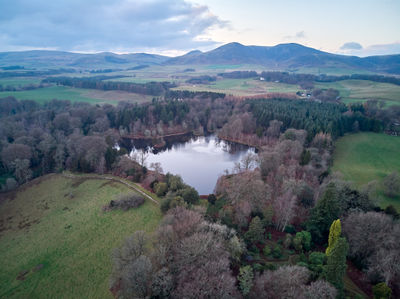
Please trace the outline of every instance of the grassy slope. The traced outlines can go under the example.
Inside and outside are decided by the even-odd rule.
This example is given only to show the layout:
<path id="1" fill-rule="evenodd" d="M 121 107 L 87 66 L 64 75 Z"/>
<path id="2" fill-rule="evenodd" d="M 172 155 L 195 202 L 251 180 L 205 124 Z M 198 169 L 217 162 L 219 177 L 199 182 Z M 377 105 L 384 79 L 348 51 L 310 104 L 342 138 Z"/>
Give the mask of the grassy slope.
<path id="1" fill-rule="evenodd" d="M 137 230 L 154 231 L 158 225 L 161 218 L 160 209 L 148 200 L 139 209 L 127 211 L 102 212 L 101 207 L 106 204 L 119 193 L 132 192 L 122 184 L 98 180 L 68 179 L 57 175 L 44 179 L 39 183 L 19 191 L 14 200 L 7 200 L 1 204 L 0 218 L 9 229 L 0 233 L 0 296 L 10 298 L 24 297 L 71 298 L 104 298 L 111 297 L 108 287 L 108 281 L 111 269 L 110 255 L 113 248 L 120 246 L 125 238 Z M 16 280 L 19 271 L 30 270 L 24 281 Z M 44 268 L 36 272 L 31 271 L 37 264 L 44 264 Z M 30 227 L 18 228 L 25 223 L 31 223 Z M 71 192 L 74 198 L 68 197 Z"/>
<path id="2" fill-rule="evenodd" d="M 344 103 L 363 102 L 369 99 L 375 99 L 385 101 L 387 106 L 400 105 L 400 86 L 392 84 L 375 82 L 366 80 L 346 80 L 342 81 L 327 83 L 317 83 L 316 86 L 318 88 L 333 88 L 339 90 L 340 94 Z"/>
<path id="3" fill-rule="evenodd" d="M 343 174 L 345 179 L 353 182 L 357 188 L 371 181 L 375 180 L 379 181 L 378 196 L 381 200 L 381 205 L 384 207 L 392 203 L 400 212 L 400 198 L 395 199 L 391 199 L 383 195 L 382 188 L 380 184 L 385 176 L 396 170 L 400 173 L 400 138 L 383 134 L 369 133 L 361 133 L 344 136 L 336 142 L 336 149 L 334 155 L 333 171 L 339 171 Z"/>
<path id="4" fill-rule="evenodd" d="M 34 90 L 10 92 L 0 92 L 0 98 L 11 96 L 21 100 L 34 100 L 41 104 L 52 99 L 69 100 L 72 102 L 87 102 L 93 104 L 99 104 L 104 103 L 115 104 L 120 100 L 135 102 L 144 102 L 151 101 L 152 96 L 148 96 L 131 93 L 120 91 L 109 91 L 86 89 L 74 88 L 62 86 L 50 86 L 50 87 L 35 89 Z"/>
<path id="5" fill-rule="evenodd" d="M 87 102 L 95 104 L 105 102 L 112 102 L 99 99 L 92 98 L 82 95 L 84 90 L 76 89 L 68 87 L 60 86 L 52 86 L 50 87 L 37 89 L 25 91 L 7 92 L 0 92 L 0 98 L 9 96 L 13 96 L 18 99 L 23 100 L 34 100 L 42 104 L 47 101 L 54 99 L 65 100 L 69 100 L 72 102 Z"/>

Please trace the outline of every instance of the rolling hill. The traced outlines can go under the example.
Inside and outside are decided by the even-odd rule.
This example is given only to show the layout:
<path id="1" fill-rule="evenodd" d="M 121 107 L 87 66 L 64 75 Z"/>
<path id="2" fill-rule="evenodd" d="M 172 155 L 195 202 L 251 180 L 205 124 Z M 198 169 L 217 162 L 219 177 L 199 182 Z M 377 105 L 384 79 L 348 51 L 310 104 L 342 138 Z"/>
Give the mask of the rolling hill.
<path id="1" fill-rule="evenodd" d="M 207 52 L 203 52 L 196 50 L 181 56 L 171 58 L 166 56 L 142 53 L 126 54 L 118 54 L 107 52 L 92 54 L 87 54 L 56 51 L 44 51 L 40 50 L 16 52 L 0 52 L 0 67 L 21 66 L 28 68 L 68 68 L 83 69 L 112 68 L 125 69 L 139 65 L 222 65 L 243 64 L 256 65 L 279 70 L 301 68 L 342 68 L 357 71 L 367 71 L 396 74 L 400 74 L 400 55 L 393 55 L 373 56 L 361 58 L 356 56 L 339 55 L 321 51 L 295 43 L 281 44 L 274 46 L 246 46 L 239 43 L 229 43 Z"/>
<path id="2" fill-rule="evenodd" d="M 246 46 L 239 43 L 229 43 L 213 50 L 207 52 L 193 51 L 185 55 L 169 59 L 166 63 L 178 65 L 219 64 L 249 64 L 266 66 L 278 69 L 285 68 L 312 67 L 336 67 L 365 70 L 377 72 L 400 73 L 400 55 L 373 56 L 362 58 L 355 56 L 350 56 L 333 54 L 321 51 L 298 44 L 293 43 L 276 45 L 271 47 L 261 46 Z"/>

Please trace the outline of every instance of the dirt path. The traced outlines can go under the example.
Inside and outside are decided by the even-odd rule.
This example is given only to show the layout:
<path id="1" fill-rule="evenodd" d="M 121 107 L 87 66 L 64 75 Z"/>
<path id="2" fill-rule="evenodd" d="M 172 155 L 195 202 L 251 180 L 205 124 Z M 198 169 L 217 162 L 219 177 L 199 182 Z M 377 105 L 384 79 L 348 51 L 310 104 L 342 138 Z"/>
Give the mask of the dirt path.
<path id="1" fill-rule="evenodd" d="M 125 185 L 129 188 L 139 193 L 154 203 L 159 206 L 161 204 L 160 203 L 144 192 L 138 188 L 133 184 L 131 184 L 121 179 L 116 178 L 112 177 L 96 175 L 82 176 L 81 176 L 70 174 L 63 173 L 62 176 L 68 178 L 77 179 L 81 179 L 83 178 L 88 179 L 92 179 L 105 180 L 117 182 Z"/>

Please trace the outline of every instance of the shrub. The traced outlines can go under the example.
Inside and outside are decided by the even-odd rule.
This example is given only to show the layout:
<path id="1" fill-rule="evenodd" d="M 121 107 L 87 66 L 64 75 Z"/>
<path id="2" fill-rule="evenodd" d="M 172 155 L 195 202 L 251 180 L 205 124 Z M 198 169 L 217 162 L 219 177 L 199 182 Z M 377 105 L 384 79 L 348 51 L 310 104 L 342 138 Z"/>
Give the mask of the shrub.
<path id="1" fill-rule="evenodd" d="M 384 282 L 383 282 L 376 284 L 373 288 L 374 299 L 388 299 L 391 297 L 392 291 Z"/>
<path id="2" fill-rule="evenodd" d="M 276 245 L 273 250 L 272 252 L 272 256 L 276 259 L 278 259 L 282 257 L 282 250 L 280 246 L 278 245 Z"/>
<path id="3" fill-rule="evenodd" d="M 387 196 L 391 197 L 395 197 L 399 195 L 400 193 L 400 177 L 398 173 L 398 172 L 395 171 L 393 172 L 384 178 L 383 183 L 384 188 L 384 192 Z"/>
<path id="4" fill-rule="evenodd" d="M 263 248 L 263 252 L 264 256 L 269 256 L 271 253 L 271 248 L 267 245 Z"/>
<path id="5" fill-rule="evenodd" d="M 106 210 L 110 210 L 121 209 L 125 211 L 126 211 L 132 208 L 136 208 L 140 206 L 145 202 L 144 198 L 135 193 L 130 193 L 126 194 L 123 194 L 118 196 L 116 200 L 111 200 L 109 204 L 103 209 Z"/>
<path id="6" fill-rule="evenodd" d="M 158 197 L 159 196 L 164 196 L 166 193 L 168 189 L 168 187 L 167 183 L 162 182 L 158 182 L 160 183 L 155 184 L 154 190 Z"/>

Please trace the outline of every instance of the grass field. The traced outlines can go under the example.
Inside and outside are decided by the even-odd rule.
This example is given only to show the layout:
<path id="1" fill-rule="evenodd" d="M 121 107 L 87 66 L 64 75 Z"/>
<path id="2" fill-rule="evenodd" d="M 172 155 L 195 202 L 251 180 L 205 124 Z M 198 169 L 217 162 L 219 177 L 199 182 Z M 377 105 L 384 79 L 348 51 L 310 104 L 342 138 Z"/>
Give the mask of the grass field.
<path id="1" fill-rule="evenodd" d="M 374 99 L 386 102 L 386 106 L 400 105 L 400 86 L 392 84 L 375 82 L 366 80 L 346 80 L 342 81 L 326 83 L 317 83 L 316 86 L 318 88 L 333 88 L 339 90 L 341 98 L 344 103 L 364 102 L 367 100 Z"/>
<path id="2" fill-rule="evenodd" d="M 22 87 L 31 84 L 40 84 L 42 78 L 38 77 L 18 77 L 16 78 L 1 78 L 0 81 L 0 85 L 2 85 L 4 87 L 8 86 L 17 87 Z"/>
<path id="3" fill-rule="evenodd" d="M 287 84 L 283 83 L 267 82 L 254 79 L 225 79 L 219 80 L 210 84 L 198 84 L 194 85 L 188 84 L 184 84 L 174 89 L 178 90 L 205 91 L 218 92 L 240 96 L 251 95 L 263 94 L 270 93 L 295 93 L 302 89 L 297 85 Z"/>
<path id="4" fill-rule="evenodd" d="M 377 195 L 383 208 L 392 203 L 400 213 L 400 198 L 392 199 L 384 195 L 382 189 L 381 184 L 384 177 L 394 171 L 400 172 L 400 138 L 383 134 L 369 133 L 359 133 L 345 136 L 339 139 L 336 143 L 332 170 L 341 172 L 346 180 L 353 182 L 354 186 L 358 188 L 367 183 L 374 180 L 378 181 L 378 185 Z"/>
<path id="5" fill-rule="evenodd" d="M 112 265 L 110 257 L 113 248 L 120 246 L 125 238 L 137 230 L 154 231 L 157 227 L 162 216 L 158 206 L 148 200 L 136 210 L 103 212 L 101 208 L 118 194 L 132 192 L 128 187 L 119 183 L 82 178 L 76 179 L 63 178 L 60 174 L 41 178 L 18 190 L 14 198 L 0 200 L 0 298 L 111 298 L 108 281 Z M 21 281 L 16 279 L 21 271 L 29 271 Z M 37 265 L 43 265 L 40 270 L 34 270 Z"/>
<path id="6" fill-rule="evenodd" d="M 119 101 L 142 102 L 150 101 L 152 97 L 120 91 L 108 91 L 85 89 L 74 88 L 62 86 L 51 86 L 49 87 L 25 91 L 5 92 L 0 92 L 0 98 L 11 96 L 21 100 L 33 100 L 41 104 L 54 99 L 65 100 L 69 100 L 72 102 L 87 102 L 93 104 L 99 104 L 104 103 L 115 104 Z"/>

